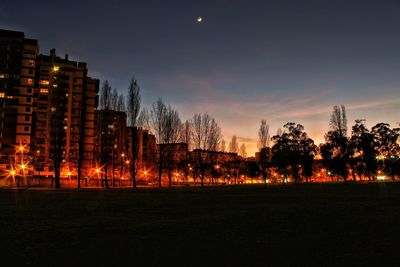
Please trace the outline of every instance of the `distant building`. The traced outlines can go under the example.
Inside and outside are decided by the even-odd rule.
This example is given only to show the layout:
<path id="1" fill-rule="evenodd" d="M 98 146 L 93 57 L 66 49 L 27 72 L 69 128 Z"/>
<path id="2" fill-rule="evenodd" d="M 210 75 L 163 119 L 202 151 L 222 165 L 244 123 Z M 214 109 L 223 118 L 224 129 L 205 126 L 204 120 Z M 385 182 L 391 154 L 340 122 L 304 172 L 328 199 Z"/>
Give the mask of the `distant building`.
<path id="1" fill-rule="evenodd" d="M 36 59 L 39 48 L 37 40 L 26 39 L 23 32 L 0 30 L 0 165 L 4 167 L 9 167 L 17 158 L 22 156 L 27 157 L 31 154 L 31 138 L 33 133 L 31 125 L 33 120 L 34 100 L 35 96 L 34 89 L 35 71 Z M 16 146 L 21 144 L 25 147 L 23 152 L 16 150 Z"/>
<path id="2" fill-rule="evenodd" d="M 191 158 L 195 158 L 197 156 L 201 155 L 202 160 L 205 161 L 213 162 L 218 163 L 224 163 L 241 161 L 242 159 L 237 153 L 214 151 L 196 149 L 190 152 L 191 156 Z"/>
<path id="3" fill-rule="evenodd" d="M 155 182 L 156 178 L 157 169 L 156 162 L 158 154 L 157 153 L 157 148 L 156 139 L 154 135 L 148 130 L 136 127 L 128 127 L 128 148 L 127 152 L 129 156 L 136 147 L 137 162 L 136 163 L 137 168 L 136 173 L 137 173 L 136 177 L 139 183 L 144 183 Z"/>

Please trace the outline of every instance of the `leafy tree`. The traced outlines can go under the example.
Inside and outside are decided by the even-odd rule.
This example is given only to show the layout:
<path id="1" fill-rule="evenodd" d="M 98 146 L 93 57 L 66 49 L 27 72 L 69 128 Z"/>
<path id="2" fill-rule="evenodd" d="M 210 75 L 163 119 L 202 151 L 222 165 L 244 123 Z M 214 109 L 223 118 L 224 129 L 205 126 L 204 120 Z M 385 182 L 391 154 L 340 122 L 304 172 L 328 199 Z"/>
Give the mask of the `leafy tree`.
<path id="1" fill-rule="evenodd" d="M 347 182 L 349 172 L 348 169 L 349 161 L 352 155 L 352 150 L 349 141 L 347 137 L 347 118 L 345 106 L 341 105 L 342 106 L 334 106 L 329 123 L 331 130 L 325 134 L 325 143 L 320 147 L 322 156 L 324 160 L 325 165 L 327 165 L 330 173 L 335 175 L 340 176 Z"/>
<path id="2" fill-rule="evenodd" d="M 360 177 L 364 174 L 371 180 L 375 177 L 377 170 L 376 154 L 377 152 L 374 146 L 374 140 L 373 136 L 370 132 L 365 125 L 365 120 L 356 120 L 355 124 L 352 128 L 352 135 L 350 141 L 350 147 L 353 151 L 353 155 L 350 159 L 349 163 L 352 168 L 353 172 L 353 178 L 355 181 L 355 176 L 354 172 L 357 172 Z"/>
<path id="3" fill-rule="evenodd" d="M 325 136 L 325 143 L 321 147 L 321 154 L 324 160 L 325 165 L 328 167 L 328 173 L 332 173 L 330 174 L 340 176 L 346 181 L 347 181 L 349 173 L 348 168 L 349 160 L 352 155 L 352 150 L 350 146 L 348 138 L 338 131 L 329 131 Z"/>
<path id="4" fill-rule="evenodd" d="M 400 148 L 398 143 L 400 135 L 400 128 L 395 128 L 391 129 L 389 124 L 385 123 L 379 123 L 372 128 L 371 133 L 374 139 L 375 147 L 379 155 L 378 158 L 383 164 L 382 168 L 390 174 L 394 181 L 396 175 L 399 175 L 399 154 Z"/>
<path id="5" fill-rule="evenodd" d="M 312 177 L 312 164 L 314 156 L 316 152 L 316 147 L 313 140 L 308 137 L 307 133 L 304 132 L 304 126 L 293 122 L 289 122 L 283 126 L 286 130 L 281 136 L 277 135 L 272 138 L 275 144 L 272 148 L 272 159 L 279 172 L 286 177 L 291 173 L 293 178 L 296 182 L 300 180 L 300 169 L 303 168 L 303 173 L 308 177 Z"/>

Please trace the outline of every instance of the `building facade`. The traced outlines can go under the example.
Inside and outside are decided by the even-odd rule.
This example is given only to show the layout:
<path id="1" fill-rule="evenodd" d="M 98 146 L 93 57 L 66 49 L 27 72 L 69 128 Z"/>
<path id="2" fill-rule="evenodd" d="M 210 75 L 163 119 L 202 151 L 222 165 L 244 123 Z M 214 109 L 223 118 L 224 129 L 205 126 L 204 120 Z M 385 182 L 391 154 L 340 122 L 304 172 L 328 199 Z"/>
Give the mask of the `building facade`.
<path id="1" fill-rule="evenodd" d="M 0 30 L 0 164 L 4 169 L 28 161 L 32 154 L 32 126 L 35 94 L 34 90 L 35 70 L 36 60 L 39 48 L 37 40 L 26 39 L 24 33 L 4 30 Z"/>
<path id="2" fill-rule="evenodd" d="M 33 144 L 35 155 L 34 159 L 36 171 L 42 171 L 50 173 L 54 171 L 52 163 L 57 156 L 61 156 L 61 176 L 87 176 L 94 160 L 94 144 L 95 112 L 98 102 L 99 81 L 88 77 L 88 71 L 86 63 L 70 61 L 67 54 L 64 58 L 56 56 L 56 52 L 53 48 L 48 55 L 39 55 L 36 61 L 35 90 L 35 99 L 33 117 Z"/>

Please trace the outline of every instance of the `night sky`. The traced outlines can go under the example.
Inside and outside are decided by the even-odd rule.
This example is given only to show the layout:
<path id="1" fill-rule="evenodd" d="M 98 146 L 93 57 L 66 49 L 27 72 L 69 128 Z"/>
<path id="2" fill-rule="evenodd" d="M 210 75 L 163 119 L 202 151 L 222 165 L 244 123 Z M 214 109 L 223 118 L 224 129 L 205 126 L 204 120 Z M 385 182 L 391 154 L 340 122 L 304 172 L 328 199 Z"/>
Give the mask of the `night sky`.
<path id="1" fill-rule="evenodd" d="M 226 0 L 178 1 L 155 0 L 131 1 L 36 1 L 0 0 L 0 28 L 24 31 L 27 37 L 38 39 L 42 53 L 48 54 L 53 46 L 61 57 L 67 52 L 71 59 L 87 62 L 91 76 L 108 81 L 121 92 L 125 92 L 131 76 L 135 75 L 141 85 L 143 105 L 149 105 L 160 97 L 172 104 L 179 110 L 183 120 L 191 117 L 194 112 L 208 112 L 218 120 L 227 141 L 234 134 L 239 135 L 239 142 L 246 142 L 250 156 L 255 150 L 258 126 L 261 119 L 267 119 L 273 135 L 285 122 L 292 121 L 303 124 L 306 130 L 317 144 L 323 141 L 323 133 L 327 131 L 332 105 L 344 104 L 348 109 L 349 128 L 357 118 L 367 119 L 367 127 L 382 121 L 396 126 L 400 118 L 400 0 L 381 0 L 287 1 Z M 196 22 L 198 15 L 205 20 L 200 24 Z"/>

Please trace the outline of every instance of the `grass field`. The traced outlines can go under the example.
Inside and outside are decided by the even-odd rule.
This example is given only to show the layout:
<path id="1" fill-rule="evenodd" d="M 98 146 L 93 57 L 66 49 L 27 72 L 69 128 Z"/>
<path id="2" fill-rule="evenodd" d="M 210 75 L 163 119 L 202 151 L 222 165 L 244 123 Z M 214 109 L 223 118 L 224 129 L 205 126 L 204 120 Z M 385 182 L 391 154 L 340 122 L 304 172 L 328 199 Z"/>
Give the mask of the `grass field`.
<path id="1" fill-rule="evenodd" d="M 262 187 L 248 186 L 208 188 L 147 189 L 131 190 L 45 190 L 41 189 L 21 190 L 0 190 L 0 254 L 2 259 L 14 263 L 1 266 L 28 264 L 46 266 L 84 265 L 89 266 L 120 266 L 126 262 L 131 266 L 157 266 L 162 265 L 195 266 L 214 265 L 225 266 L 365 266 L 395 266 L 400 264 L 400 183 L 375 183 L 371 184 L 308 184 Z"/>

